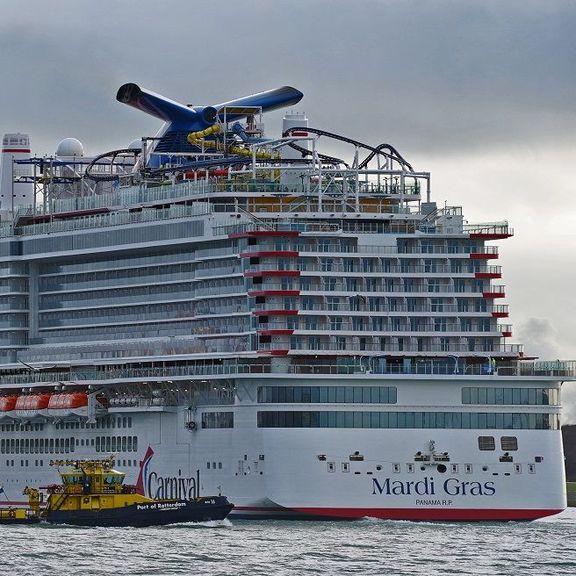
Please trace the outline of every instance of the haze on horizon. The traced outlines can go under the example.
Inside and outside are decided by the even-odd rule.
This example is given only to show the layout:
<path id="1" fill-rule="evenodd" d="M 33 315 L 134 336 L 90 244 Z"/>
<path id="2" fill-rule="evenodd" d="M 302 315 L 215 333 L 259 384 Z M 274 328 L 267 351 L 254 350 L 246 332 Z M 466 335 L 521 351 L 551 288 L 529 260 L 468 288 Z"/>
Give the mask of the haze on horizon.
<path id="1" fill-rule="evenodd" d="M 416 168 L 431 171 L 433 199 L 440 204 L 461 205 L 469 222 L 509 220 L 516 237 L 499 243 L 514 336 L 509 342 L 524 342 L 526 354 L 548 359 L 576 359 L 573 285 L 576 279 L 576 201 L 572 172 L 576 153 L 576 34 L 576 2 L 569 0 L 428 0 L 245 0 L 240 3 L 223 0 L 169 0 L 159 3 L 148 0 L 105 0 L 90 2 L 4 0 L 0 8 L 0 132 L 28 132 L 36 155 L 52 154 L 61 138 L 77 137 L 89 155 L 125 146 L 135 138 L 155 133 L 160 123 L 115 101 L 117 87 L 131 81 L 185 103 L 210 104 L 290 83 L 306 94 L 298 109 L 307 113 L 311 125 L 377 145 L 390 141 Z M 576 383 L 564 388 L 570 411 L 566 419 L 576 422 Z M 279 132 L 281 113 L 265 118 L 269 135 Z"/>

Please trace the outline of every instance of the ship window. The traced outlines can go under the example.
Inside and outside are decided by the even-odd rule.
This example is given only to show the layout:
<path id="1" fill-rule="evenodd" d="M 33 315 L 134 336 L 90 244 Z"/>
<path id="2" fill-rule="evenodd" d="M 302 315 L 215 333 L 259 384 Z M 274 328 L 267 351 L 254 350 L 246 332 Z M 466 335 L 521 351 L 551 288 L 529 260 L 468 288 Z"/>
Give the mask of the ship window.
<path id="1" fill-rule="evenodd" d="M 133 438 L 133 450 L 136 451 L 137 451 L 137 438 L 135 435 Z"/>
<path id="2" fill-rule="evenodd" d="M 558 418 L 550 418 L 549 414 L 484 413 L 452 412 L 417 412 L 339 411 L 302 410 L 304 411 L 269 411 L 257 413 L 257 425 L 261 428 L 308 428 L 312 427 L 353 428 L 425 428 L 448 429 L 500 429 L 504 428 L 527 429 L 550 429 L 554 426 L 558 426 Z M 347 387 L 337 387 L 336 400 L 342 403 L 353 402 L 353 394 L 349 394 Z M 482 450 L 495 450 L 494 436 L 485 436 L 486 440 L 478 440 Z M 396 400 L 394 393 L 394 398 L 390 398 L 391 402 Z M 278 403 L 282 395 L 278 394 Z M 272 400 L 264 396 L 264 400 Z M 279 387 L 279 393 L 283 387 Z"/>
<path id="3" fill-rule="evenodd" d="M 328 472 L 335 472 L 335 463 L 333 462 L 328 462 L 327 465 Z"/>
<path id="4" fill-rule="evenodd" d="M 342 462 L 341 464 L 342 472 L 344 472 L 346 473 L 350 471 L 349 463 L 347 462 Z"/>
<path id="5" fill-rule="evenodd" d="M 459 468 L 458 464 L 451 464 L 450 469 L 451 469 L 451 473 L 457 474 L 459 472 Z"/>
<path id="6" fill-rule="evenodd" d="M 501 437 L 501 449 L 505 451 L 514 451 L 518 450 L 518 446 L 517 437 L 506 436 L 502 436 L 504 437 Z"/>
<path id="7" fill-rule="evenodd" d="M 97 436 L 96 439 L 95 448 L 96 452 L 100 452 L 101 441 L 101 437 Z M 83 444 L 83 441 L 82 442 Z"/>
<path id="8" fill-rule="evenodd" d="M 495 450 L 495 441 L 493 436 L 481 436 L 479 437 L 478 438 L 478 446 L 480 450 L 484 451 L 488 451 Z"/>
<path id="9" fill-rule="evenodd" d="M 105 451 L 108 452 L 112 451 L 111 450 L 111 439 L 108 435 L 108 437 L 106 437 L 105 445 L 106 447 Z"/>
<path id="10" fill-rule="evenodd" d="M 132 436 L 128 436 L 127 439 L 127 451 L 132 451 Z"/>
<path id="11" fill-rule="evenodd" d="M 464 466 L 466 475 L 467 474 L 471 474 L 473 470 L 472 464 L 465 464 Z"/>
<path id="12" fill-rule="evenodd" d="M 520 464 L 515 464 L 514 467 L 515 472 L 519 474 L 520 473 L 522 473 L 522 465 Z"/>
<path id="13" fill-rule="evenodd" d="M 528 472 L 532 474 L 535 473 L 535 465 L 533 464 L 528 464 Z"/>
<path id="14" fill-rule="evenodd" d="M 122 452 L 126 452 L 127 448 L 127 438 L 124 436 L 123 435 L 121 442 L 121 446 Z"/>
<path id="15" fill-rule="evenodd" d="M 117 448 L 117 439 L 114 435 L 111 439 L 111 450 L 112 452 L 116 452 Z"/>
<path id="16" fill-rule="evenodd" d="M 394 464 L 393 465 L 393 472 L 396 473 L 400 473 L 401 469 L 401 468 L 400 464 L 396 463 Z"/>

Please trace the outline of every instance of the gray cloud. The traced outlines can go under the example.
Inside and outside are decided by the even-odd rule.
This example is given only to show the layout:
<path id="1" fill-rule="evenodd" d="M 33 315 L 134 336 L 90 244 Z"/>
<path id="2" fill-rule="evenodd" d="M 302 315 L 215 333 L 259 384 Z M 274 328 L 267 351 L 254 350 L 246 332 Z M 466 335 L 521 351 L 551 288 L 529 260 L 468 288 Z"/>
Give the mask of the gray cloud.
<path id="1" fill-rule="evenodd" d="M 547 319 L 534 318 L 530 318 L 526 321 L 521 323 L 518 330 L 519 334 L 519 339 L 524 343 L 526 355 L 530 356 L 534 355 L 543 357 L 549 359 L 557 358 L 559 355 L 558 335 L 550 323 Z"/>
<path id="2" fill-rule="evenodd" d="M 524 139 L 569 140 L 576 127 L 574 108 L 576 40 L 573 31 L 576 20 L 576 6 L 571 2 L 501 1 L 459 2 L 452 0 L 417 1 L 339 0 L 247 0 L 243 2 L 174 0 L 162 3 L 105 0 L 101 2 L 70 5 L 67 1 L 33 2 L 32 15 L 18 1 L 4 1 L 0 26 L 0 64 L 5 88 L 0 95 L 0 127 L 29 124 L 41 143 L 59 131 L 104 145 L 119 145 L 145 129 L 152 132 L 155 126 L 145 116 L 123 109 L 113 100 L 118 85 L 133 80 L 176 99 L 210 103 L 289 82 L 306 92 L 302 106 L 313 118 L 313 124 L 347 132 L 375 143 L 387 139 L 414 153 L 432 148 L 441 153 L 498 146 Z"/>

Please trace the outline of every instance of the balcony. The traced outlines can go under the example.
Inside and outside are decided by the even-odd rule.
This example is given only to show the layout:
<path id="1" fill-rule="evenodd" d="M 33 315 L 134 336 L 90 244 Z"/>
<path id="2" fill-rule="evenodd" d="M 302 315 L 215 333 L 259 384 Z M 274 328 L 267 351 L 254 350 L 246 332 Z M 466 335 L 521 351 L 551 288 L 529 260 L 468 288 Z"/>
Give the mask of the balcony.
<path id="1" fill-rule="evenodd" d="M 513 236 L 513 230 L 509 227 L 507 222 L 501 222 L 499 223 L 475 224 L 466 224 L 463 228 L 464 233 L 468 233 L 471 239 L 493 240 L 504 239 Z"/>

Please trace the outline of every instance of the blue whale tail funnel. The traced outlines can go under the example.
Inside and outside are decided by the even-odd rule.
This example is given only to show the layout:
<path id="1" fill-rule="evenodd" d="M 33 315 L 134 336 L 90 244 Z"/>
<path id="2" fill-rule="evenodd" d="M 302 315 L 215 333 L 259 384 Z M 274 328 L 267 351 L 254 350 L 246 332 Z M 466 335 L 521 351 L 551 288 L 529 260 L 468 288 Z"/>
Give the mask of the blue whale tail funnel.
<path id="1" fill-rule="evenodd" d="M 262 112 L 267 112 L 297 104 L 303 97 L 303 93 L 293 87 L 287 86 L 270 90 L 218 104 L 214 106 L 218 111 L 219 119 L 224 120 L 224 108 L 238 109 L 236 111 L 232 110 L 230 113 L 226 113 L 226 120 L 229 121 L 239 119 L 255 111 L 251 110 L 242 111 L 242 107 L 261 107 Z"/>
<path id="2" fill-rule="evenodd" d="M 119 102 L 126 104 L 165 121 L 177 125 L 179 129 L 186 128 L 191 130 L 202 129 L 215 123 L 217 110 L 210 106 L 191 108 L 141 87 L 133 83 L 128 83 L 120 87 L 116 97 Z"/>
<path id="3" fill-rule="evenodd" d="M 187 106 L 132 83 L 121 85 L 115 98 L 120 102 L 128 105 L 160 119 L 165 122 L 157 134 L 153 149 L 155 153 L 176 154 L 180 152 L 189 152 L 195 150 L 187 141 L 187 137 L 190 132 L 201 131 L 215 124 L 217 120 L 229 122 L 243 118 L 251 114 L 270 111 L 295 104 L 302 99 L 303 94 L 294 88 L 286 86 L 240 98 L 212 106 Z"/>

